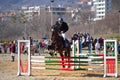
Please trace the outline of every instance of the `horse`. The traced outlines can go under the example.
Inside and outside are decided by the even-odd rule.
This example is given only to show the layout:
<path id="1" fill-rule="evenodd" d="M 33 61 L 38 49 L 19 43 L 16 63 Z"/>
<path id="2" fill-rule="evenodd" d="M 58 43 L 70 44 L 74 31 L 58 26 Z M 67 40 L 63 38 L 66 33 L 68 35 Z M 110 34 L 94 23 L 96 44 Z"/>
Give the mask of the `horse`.
<path id="1" fill-rule="evenodd" d="M 60 31 L 57 25 L 53 25 L 51 28 L 52 33 L 51 40 L 52 41 L 51 45 L 48 45 L 48 50 L 54 50 L 54 52 L 58 52 L 61 58 L 62 62 L 63 68 L 65 67 L 64 63 L 66 63 L 64 61 L 65 57 L 68 61 L 68 65 L 69 65 L 70 58 L 70 49 L 71 51 L 70 43 L 66 38 L 65 42 L 67 43 L 66 48 L 64 42 L 63 43 L 64 40 L 62 36 L 60 35 Z M 69 67 L 71 66 L 68 66 L 68 68 Z"/>

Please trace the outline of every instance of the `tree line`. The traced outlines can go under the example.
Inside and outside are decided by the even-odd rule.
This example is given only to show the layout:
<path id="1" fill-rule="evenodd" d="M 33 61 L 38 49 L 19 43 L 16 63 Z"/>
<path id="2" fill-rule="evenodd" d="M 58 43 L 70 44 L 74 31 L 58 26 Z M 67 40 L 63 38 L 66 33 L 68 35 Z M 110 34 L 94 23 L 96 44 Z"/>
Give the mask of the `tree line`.
<path id="1" fill-rule="evenodd" d="M 9 17 L 2 18 L 4 19 L 0 21 L 0 39 L 22 39 L 22 37 L 24 37 L 28 38 L 30 36 L 34 38 L 39 39 L 45 37 L 46 37 L 50 38 L 51 34 L 50 28 L 51 26 L 51 13 L 44 10 L 42 10 L 40 14 L 40 15 L 33 14 L 32 17 L 28 17 L 22 12 L 16 11 L 16 15 Z M 74 21 L 71 17 L 71 13 L 65 13 L 63 16 L 65 21 L 68 23 L 69 27 L 69 31 L 67 33 L 67 37 L 70 38 L 71 38 L 72 34 L 74 34 L 74 32 L 83 32 L 81 33 L 87 32 L 92 35 L 101 34 L 105 34 L 120 33 L 120 12 L 117 11 L 119 10 L 113 10 L 108 14 L 106 15 L 105 19 L 97 21 L 88 20 L 89 16 L 91 16 L 90 12 L 88 11 L 84 11 L 78 12 L 76 18 L 77 16 L 77 21 Z M 53 20 L 54 25 L 57 20 L 58 16 L 58 15 L 53 13 L 52 20 L 53 18 Z"/>

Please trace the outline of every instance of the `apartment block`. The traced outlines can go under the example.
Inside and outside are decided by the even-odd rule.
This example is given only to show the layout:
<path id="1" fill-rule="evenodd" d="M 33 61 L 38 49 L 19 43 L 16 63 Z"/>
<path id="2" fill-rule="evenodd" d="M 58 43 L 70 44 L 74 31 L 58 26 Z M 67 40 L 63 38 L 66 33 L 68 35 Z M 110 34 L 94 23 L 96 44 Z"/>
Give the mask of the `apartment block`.
<path id="1" fill-rule="evenodd" d="M 93 0 L 93 4 L 94 14 L 94 21 L 104 19 L 106 14 L 109 13 L 110 9 L 111 11 L 111 0 Z"/>

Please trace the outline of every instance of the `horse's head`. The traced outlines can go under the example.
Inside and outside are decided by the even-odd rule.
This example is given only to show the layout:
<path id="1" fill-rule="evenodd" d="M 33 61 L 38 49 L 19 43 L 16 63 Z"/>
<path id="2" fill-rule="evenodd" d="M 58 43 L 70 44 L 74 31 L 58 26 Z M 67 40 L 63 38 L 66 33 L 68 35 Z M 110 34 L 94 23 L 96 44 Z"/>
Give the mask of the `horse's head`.
<path id="1" fill-rule="evenodd" d="M 51 28 L 51 31 L 57 33 L 61 32 L 60 31 L 59 26 L 55 25 L 54 24 Z"/>
<path id="2" fill-rule="evenodd" d="M 51 28 L 52 34 L 52 38 L 51 36 L 52 40 L 58 37 L 60 33 L 60 31 L 59 26 L 55 25 L 54 24 Z"/>

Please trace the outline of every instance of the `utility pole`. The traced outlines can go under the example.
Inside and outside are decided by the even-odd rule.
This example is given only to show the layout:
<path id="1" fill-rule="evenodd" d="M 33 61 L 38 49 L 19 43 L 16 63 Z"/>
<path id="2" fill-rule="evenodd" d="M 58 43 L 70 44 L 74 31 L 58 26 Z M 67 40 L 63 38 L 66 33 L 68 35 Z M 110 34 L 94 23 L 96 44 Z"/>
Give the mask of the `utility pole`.
<path id="1" fill-rule="evenodd" d="M 91 31 L 90 31 L 91 19 L 90 15 L 89 14 L 88 24 L 89 22 L 88 26 L 89 24 L 89 35 Z"/>
<path id="2" fill-rule="evenodd" d="M 119 26 L 118 24 L 119 28 L 119 35 L 120 33 L 120 10 L 117 12 L 119 12 L 118 16 L 118 20 Z"/>
<path id="3" fill-rule="evenodd" d="M 51 27 L 53 24 L 53 12 L 52 14 L 53 10 L 53 4 L 54 0 L 50 0 L 51 4 L 50 10 L 51 12 Z"/>

